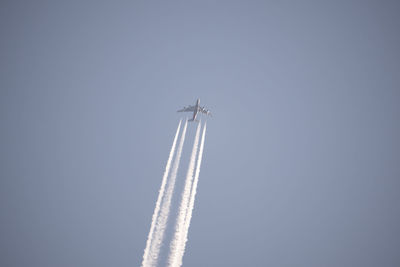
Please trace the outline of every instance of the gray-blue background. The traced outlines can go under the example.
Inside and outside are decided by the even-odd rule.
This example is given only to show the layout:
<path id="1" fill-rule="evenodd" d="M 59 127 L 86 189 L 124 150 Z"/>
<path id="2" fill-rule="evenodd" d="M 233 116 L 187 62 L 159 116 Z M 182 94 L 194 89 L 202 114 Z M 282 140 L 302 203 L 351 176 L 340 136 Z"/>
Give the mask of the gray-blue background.
<path id="1" fill-rule="evenodd" d="M 66 1 L 0 1 L 0 266 L 136 266 L 140 265 L 161 178 L 179 116 L 175 111 L 199 98 L 216 115 L 209 120 L 199 189 L 184 262 L 186 266 L 400 266 L 400 51 L 400 5 L 396 1 Z"/>

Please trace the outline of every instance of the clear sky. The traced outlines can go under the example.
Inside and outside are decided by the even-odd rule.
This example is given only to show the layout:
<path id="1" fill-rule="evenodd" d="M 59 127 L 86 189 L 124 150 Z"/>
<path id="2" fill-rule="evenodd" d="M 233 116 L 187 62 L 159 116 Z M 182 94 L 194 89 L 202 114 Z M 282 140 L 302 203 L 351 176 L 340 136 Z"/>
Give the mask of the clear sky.
<path id="1" fill-rule="evenodd" d="M 183 265 L 193 267 L 216 266 L 393 267 L 400 265 L 400 5 L 398 1 L 376 1 L 0 1 L 0 265 L 5 267 L 140 266 L 154 207 L 164 168 L 180 115 L 176 110 L 198 99 L 215 114 L 208 122 L 204 155 L 196 202 Z M 188 134 L 193 136 L 195 126 L 191 123 Z"/>

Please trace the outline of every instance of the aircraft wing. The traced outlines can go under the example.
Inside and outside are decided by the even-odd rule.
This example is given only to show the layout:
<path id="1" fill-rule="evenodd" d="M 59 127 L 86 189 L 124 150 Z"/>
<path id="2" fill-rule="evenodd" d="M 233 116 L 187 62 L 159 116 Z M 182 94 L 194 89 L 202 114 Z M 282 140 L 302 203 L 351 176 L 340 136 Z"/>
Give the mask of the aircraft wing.
<path id="1" fill-rule="evenodd" d="M 203 107 L 200 107 L 199 111 L 207 115 L 211 116 L 211 112 Z"/>
<path id="2" fill-rule="evenodd" d="M 195 111 L 196 107 L 195 109 L 195 106 L 187 106 L 189 107 L 184 107 L 183 109 L 176 111 L 179 112 L 191 112 Z"/>

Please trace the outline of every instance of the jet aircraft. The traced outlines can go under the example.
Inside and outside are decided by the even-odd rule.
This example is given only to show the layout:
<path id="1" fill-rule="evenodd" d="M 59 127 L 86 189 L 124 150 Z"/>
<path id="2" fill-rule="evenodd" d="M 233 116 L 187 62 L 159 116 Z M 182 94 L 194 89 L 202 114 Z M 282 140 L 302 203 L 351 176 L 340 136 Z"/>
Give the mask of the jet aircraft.
<path id="1" fill-rule="evenodd" d="M 211 112 L 203 107 L 200 106 L 200 99 L 197 99 L 196 104 L 193 106 L 184 107 L 183 109 L 176 111 L 179 112 L 193 112 L 193 117 L 188 121 L 199 121 L 197 120 L 196 120 L 197 114 L 200 112 L 211 116 Z"/>

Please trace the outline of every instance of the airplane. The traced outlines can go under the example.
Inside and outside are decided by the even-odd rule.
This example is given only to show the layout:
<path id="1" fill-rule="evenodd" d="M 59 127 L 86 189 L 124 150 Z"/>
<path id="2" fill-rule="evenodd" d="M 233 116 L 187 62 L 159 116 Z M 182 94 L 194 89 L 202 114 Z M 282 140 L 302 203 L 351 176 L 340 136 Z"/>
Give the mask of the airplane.
<path id="1" fill-rule="evenodd" d="M 198 121 L 196 119 L 198 112 L 204 113 L 205 114 L 211 116 L 211 112 L 203 107 L 200 106 L 200 99 L 197 99 L 195 106 L 191 106 L 185 107 L 183 109 L 176 111 L 179 112 L 193 112 L 193 117 L 188 121 Z"/>

